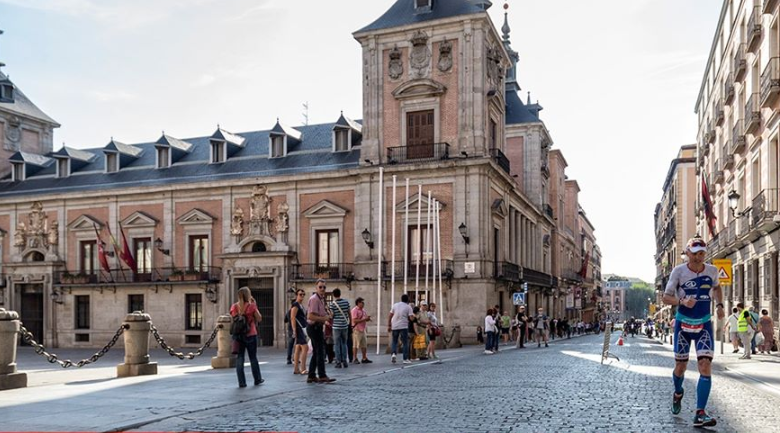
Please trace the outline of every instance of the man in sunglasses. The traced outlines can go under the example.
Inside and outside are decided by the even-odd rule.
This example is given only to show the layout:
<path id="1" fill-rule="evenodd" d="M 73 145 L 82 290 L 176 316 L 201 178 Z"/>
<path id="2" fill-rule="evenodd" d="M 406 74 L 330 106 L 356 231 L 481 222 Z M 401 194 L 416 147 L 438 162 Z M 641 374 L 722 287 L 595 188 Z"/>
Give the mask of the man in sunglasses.
<path id="1" fill-rule="evenodd" d="M 716 420 L 709 416 L 705 411 L 711 387 L 711 364 L 714 353 L 714 337 L 711 319 L 711 302 L 715 299 L 718 319 L 722 320 L 725 316 L 722 301 L 722 291 L 718 281 L 718 271 L 716 267 L 704 263 L 707 245 L 701 238 L 695 237 L 688 241 L 685 251 L 689 261 L 674 268 L 671 273 L 663 297 L 664 304 L 678 306 L 675 321 L 674 333 L 675 367 L 673 373 L 674 392 L 671 413 L 679 415 L 684 392 L 683 383 L 691 345 L 695 341 L 698 368 L 700 375 L 697 387 L 697 408 L 693 423 L 694 427 L 716 426 Z"/>
<path id="2" fill-rule="evenodd" d="M 307 383 L 330 383 L 336 380 L 327 376 L 325 369 L 326 346 L 324 334 L 324 326 L 327 321 L 332 318 L 332 314 L 326 307 L 325 301 L 326 283 L 323 279 L 319 279 L 316 283 L 316 292 L 312 295 L 308 301 L 307 310 L 307 332 L 311 340 L 313 351 L 310 362 Z"/>

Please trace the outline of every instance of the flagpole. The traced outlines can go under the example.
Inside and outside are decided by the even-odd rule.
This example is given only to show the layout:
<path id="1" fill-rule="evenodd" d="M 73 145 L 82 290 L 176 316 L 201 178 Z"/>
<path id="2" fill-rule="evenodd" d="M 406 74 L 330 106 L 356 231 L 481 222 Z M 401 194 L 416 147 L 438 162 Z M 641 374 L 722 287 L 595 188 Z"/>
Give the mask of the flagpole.
<path id="1" fill-rule="evenodd" d="M 382 268 L 383 238 L 382 226 L 383 218 L 383 167 L 379 167 L 379 197 L 378 220 L 378 241 L 377 264 L 377 323 L 376 354 L 380 355 L 381 303 Z"/>
<path id="2" fill-rule="evenodd" d="M 396 194 L 396 175 L 392 175 L 392 205 L 391 212 L 392 218 L 390 219 L 392 226 L 391 232 L 392 232 L 391 239 L 392 237 L 391 246 L 391 305 L 394 305 L 395 283 L 395 274 L 396 252 L 396 225 L 395 216 Z"/>
<path id="3" fill-rule="evenodd" d="M 441 323 L 443 326 L 444 320 L 443 290 L 442 279 L 442 269 L 441 254 L 441 250 L 440 213 L 438 202 L 436 208 L 435 229 L 437 241 L 438 258 L 439 268 L 439 309 L 440 313 Z"/>
<path id="4" fill-rule="evenodd" d="M 429 272 L 430 259 L 428 261 L 428 257 L 431 251 L 430 252 L 431 235 L 430 231 L 431 223 L 431 209 L 432 205 L 431 196 L 431 192 L 429 189 L 428 195 L 426 227 L 425 250 L 424 259 L 425 257 L 425 285 L 426 299 L 428 296 Z"/>
<path id="5" fill-rule="evenodd" d="M 434 220 L 433 224 L 434 230 L 434 234 L 431 238 L 432 264 L 432 287 L 430 299 L 427 300 L 429 307 L 431 303 L 435 303 L 437 298 L 436 299 L 437 278 L 436 280 L 437 267 L 436 256 L 437 258 L 436 248 L 435 225 L 435 210 L 437 203 L 435 199 L 433 203 L 434 213 Z"/>
<path id="6" fill-rule="evenodd" d="M 421 209 L 422 187 L 421 185 L 418 185 L 417 206 L 417 231 L 416 238 L 417 236 L 416 250 L 417 258 L 415 262 L 416 269 L 415 290 L 415 303 L 418 299 L 420 269 L 422 249 L 421 240 Z"/>
<path id="7" fill-rule="evenodd" d="M 408 240 L 409 234 L 408 226 L 409 224 L 409 180 L 410 179 L 406 178 L 405 183 L 406 188 L 405 195 L 406 198 L 405 203 L 405 212 L 403 228 L 404 230 L 404 250 L 403 254 L 404 258 L 404 273 L 403 294 L 407 294 L 408 278 L 409 250 Z"/>

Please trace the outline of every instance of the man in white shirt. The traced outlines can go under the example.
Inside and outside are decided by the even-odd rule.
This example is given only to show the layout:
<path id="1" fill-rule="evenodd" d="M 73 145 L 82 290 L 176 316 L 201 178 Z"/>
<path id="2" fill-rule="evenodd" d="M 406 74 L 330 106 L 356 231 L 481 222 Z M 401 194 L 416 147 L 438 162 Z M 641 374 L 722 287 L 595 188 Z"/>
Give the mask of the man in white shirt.
<path id="1" fill-rule="evenodd" d="M 724 332 L 728 333 L 731 342 L 733 346 L 733 353 L 738 353 L 739 351 L 738 319 L 738 308 L 734 307 L 732 310 L 732 313 L 728 318 L 724 327 Z"/>
<path id="2" fill-rule="evenodd" d="M 391 353 L 392 351 L 391 359 L 392 363 L 396 363 L 397 345 L 398 339 L 400 336 L 403 347 L 403 364 L 411 364 L 410 356 L 409 337 L 408 331 L 409 323 L 409 317 L 413 315 L 412 307 L 408 304 L 409 298 L 407 294 L 403 294 L 400 302 L 396 303 L 391 309 L 388 320 L 388 332 L 392 332 Z"/>

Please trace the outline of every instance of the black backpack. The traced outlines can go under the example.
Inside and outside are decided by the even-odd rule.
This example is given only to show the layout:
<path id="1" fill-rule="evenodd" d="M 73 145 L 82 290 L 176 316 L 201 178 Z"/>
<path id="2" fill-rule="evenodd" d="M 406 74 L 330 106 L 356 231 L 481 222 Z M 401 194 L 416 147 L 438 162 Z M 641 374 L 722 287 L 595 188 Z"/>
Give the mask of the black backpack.
<path id="1" fill-rule="evenodd" d="M 248 332 L 249 328 L 248 323 L 246 316 L 242 314 L 238 314 L 232 318 L 232 321 L 230 329 L 230 334 L 237 338 L 244 338 Z"/>

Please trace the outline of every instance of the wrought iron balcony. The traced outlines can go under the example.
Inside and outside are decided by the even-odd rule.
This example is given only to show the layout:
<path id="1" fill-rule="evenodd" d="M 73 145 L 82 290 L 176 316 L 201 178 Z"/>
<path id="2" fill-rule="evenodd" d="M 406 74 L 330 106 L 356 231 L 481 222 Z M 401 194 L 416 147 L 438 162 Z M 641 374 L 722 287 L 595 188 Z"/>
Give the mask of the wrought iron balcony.
<path id="1" fill-rule="evenodd" d="M 780 189 L 775 188 L 763 190 L 752 200 L 751 214 L 751 229 L 761 232 L 765 232 L 778 226 L 780 222 L 778 203 L 780 200 Z"/>
<path id="2" fill-rule="evenodd" d="M 551 287 L 552 283 L 552 279 L 551 275 L 529 268 L 523 267 L 522 274 L 522 281 L 532 284 L 544 287 Z"/>
<path id="3" fill-rule="evenodd" d="M 747 51 L 752 52 L 758 47 L 761 40 L 762 32 L 762 21 L 763 15 L 759 6 L 754 6 L 748 21 L 747 32 Z"/>
<path id="4" fill-rule="evenodd" d="M 387 149 L 387 160 L 389 164 L 397 164 L 436 161 L 449 159 L 450 155 L 450 145 L 447 143 L 433 143 L 431 144 L 424 144 L 395 147 L 391 147 Z"/>
<path id="5" fill-rule="evenodd" d="M 498 164 L 500 168 L 508 174 L 510 174 L 510 161 L 500 149 L 496 148 L 490 148 L 490 154 L 493 160 Z"/>
<path id="6" fill-rule="evenodd" d="M 704 139 L 707 144 L 711 144 L 715 142 L 716 137 L 716 133 L 714 129 L 712 128 L 711 124 L 708 123 L 706 127 L 706 131 L 704 135 Z"/>
<path id="7" fill-rule="evenodd" d="M 737 218 L 737 240 L 745 239 L 750 230 L 750 213 L 748 210 L 744 210 L 742 215 Z"/>
<path id="8" fill-rule="evenodd" d="M 723 161 L 723 168 L 724 170 L 731 169 L 734 167 L 735 159 L 734 155 L 732 154 L 725 154 Z"/>
<path id="9" fill-rule="evenodd" d="M 759 97 L 758 93 L 753 93 L 748 100 L 745 109 L 745 134 L 753 134 L 760 129 L 761 122 L 761 111 L 759 105 Z"/>
<path id="10" fill-rule="evenodd" d="M 724 179 L 724 172 L 721 168 L 720 165 L 720 160 L 715 160 L 713 166 L 713 182 L 716 183 L 722 183 Z"/>
<path id="11" fill-rule="evenodd" d="M 315 281 L 319 279 L 332 280 L 343 280 L 354 279 L 353 263 L 335 263 L 325 264 L 308 263 L 304 264 L 293 264 L 290 279 L 293 281 Z"/>
<path id="12" fill-rule="evenodd" d="M 715 126 L 720 126 L 724 123 L 725 117 L 724 109 L 722 104 L 720 102 L 715 108 L 714 112 Z"/>
<path id="13" fill-rule="evenodd" d="M 93 272 L 73 271 L 58 271 L 53 274 L 53 285 L 59 285 L 79 286 L 94 285 L 137 284 L 151 284 L 187 282 L 219 282 L 222 278 L 222 267 L 202 267 L 197 269 L 179 268 L 172 267 L 170 268 L 154 268 L 146 272 L 134 273 L 128 269 L 111 269 L 109 273 L 103 270 Z"/>
<path id="14" fill-rule="evenodd" d="M 773 14 L 778 4 L 778 0 L 764 0 L 763 2 L 762 13 L 765 14 Z"/>
<path id="15" fill-rule="evenodd" d="M 745 133 L 744 128 L 744 122 L 741 118 L 735 122 L 735 125 L 732 130 L 732 137 L 733 153 L 739 153 L 745 149 L 746 141 Z"/>
<path id="16" fill-rule="evenodd" d="M 730 220 L 728 226 L 726 230 L 726 247 L 732 247 L 736 241 L 737 225 L 737 220 Z"/>
<path id="17" fill-rule="evenodd" d="M 777 100 L 780 93 L 780 57 L 774 57 L 770 59 L 761 76 L 761 108 L 771 107 Z"/>
<path id="18" fill-rule="evenodd" d="M 702 156 L 702 160 L 703 162 L 703 157 L 709 154 L 709 143 L 705 141 L 701 143 L 699 147 L 699 152 L 701 158 Z"/>
<path id="19" fill-rule="evenodd" d="M 747 70 L 746 51 L 746 47 L 744 43 L 737 46 L 733 60 L 732 68 L 734 76 L 734 82 L 740 82 L 744 79 Z"/>
<path id="20" fill-rule="evenodd" d="M 734 78 L 733 74 L 729 74 L 725 79 L 723 85 L 723 89 L 724 105 L 730 105 L 734 101 L 735 93 Z"/>
<path id="21" fill-rule="evenodd" d="M 519 283 L 521 280 L 520 268 L 518 265 L 508 262 L 495 262 L 494 278 L 497 280 L 513 282 Z"/>
<path id="22" fill-rule="evenodd" d="M 414 261 L 406 264 L 409 281 L 413 281 L 416 277 L 418 268 L 419 268 L 419 274 L 421 279 L 425 278 L 426 266 L 428 270 L 429 276 L 433 276 L 434 266 L 434 261 L 430 259 L 418 262 Z M 454 264 L 453 260 L 442 259 L 441 262 L 441 268 L 440 270 L 438 260 L 435 266 L 438 273 L 445 279 L 451 278 L 454 273 Z M 403 281 L 404 275 L 404 265 L 403 261 L 397 261 L 395 265 L 395 275 L 396 281 Z M 391 273 L 392 267 L 390 262 L 383 262 L 382 272 L 384 280 L 392 277 Z"/>

